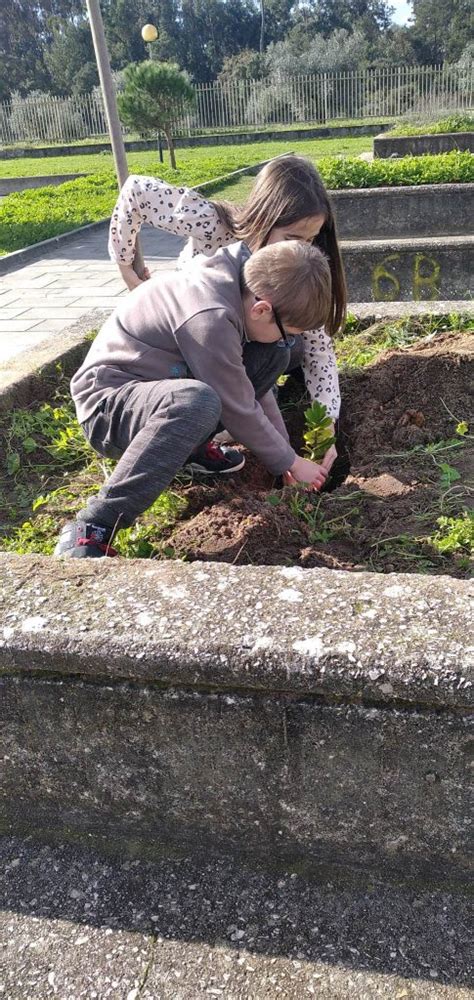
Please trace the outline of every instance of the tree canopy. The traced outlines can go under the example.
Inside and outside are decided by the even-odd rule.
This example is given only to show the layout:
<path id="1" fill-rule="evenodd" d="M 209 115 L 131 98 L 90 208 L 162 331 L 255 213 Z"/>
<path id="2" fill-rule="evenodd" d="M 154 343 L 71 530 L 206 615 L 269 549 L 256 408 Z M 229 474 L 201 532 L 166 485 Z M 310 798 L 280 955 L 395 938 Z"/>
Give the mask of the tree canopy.
<path id="1" fill-rule="evenodd" d="M 404 28 L 393 24 L 390 0 L 169 0 L 100 0 L 113 70 L 119 71 L 132 62 L 141 62 L 147 55 L 140 28 L 149 21 L 157 26 L 160 38 L 152 45 L 155 59 L 174 62 L 195 82 L 256 77 L 271 73 L 273 65 L 291 64 L 293 73 L 321 70 L 320 57 L 328 68 L 414 62 L 429 64 L 459 60 L 473 38 L 473 12 L 471 0 L 413 0 L 413 18 Z M 49 91 L 60 95 L 90 90 L 98 79 L 84 0 L 6 0 L 0 6 L 0 100 L 6 100 L 12 92 Z"/>
<path id="2" fill-rule="evenodd" d="M 124 87 L 118 96 L 118 110 L 122 122 L 145 136 L 155 134 L 159 131 L 163 131 L 167 139 L 172 169 L 176 168 L 172 129 L 172 125 L 182 113 L 192 106 L 195 100 L 194 90 L 185 75 L 176 64 L 149 60 L 139 63 L 132 63 L 125 68 L 123 74 Z"/>

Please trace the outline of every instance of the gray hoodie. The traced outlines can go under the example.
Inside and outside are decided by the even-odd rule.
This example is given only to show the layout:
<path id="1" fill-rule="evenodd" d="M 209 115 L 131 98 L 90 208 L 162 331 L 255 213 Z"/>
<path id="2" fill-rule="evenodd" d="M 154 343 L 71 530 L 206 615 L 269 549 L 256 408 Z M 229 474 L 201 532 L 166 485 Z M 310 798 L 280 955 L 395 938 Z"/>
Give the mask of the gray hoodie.
<path id="1" fill-rule="evenodd" d="M 242 266 L 251 253 L 245 243 L 236 243 L 220 250 L 211 258 L 196 258 L 180 271 L 170 272 L 147 281 L 124 299 L 100 330 L 83 363 L 70 382 L 79 422 L 89 419 L 107 396 L 128 382 L 192 377 L 212 387 L 219 396 L 222 406 L 222 423 L 232 436 L 255 454 L 272 473 L 279 474 L 289 469 L 296 455 L 286 438 L 279 413 L 275 420 L 280 430 L 269 420 L 258 401 L 243 364 L 242 353 L 245 337 L 240 278 Z"/>

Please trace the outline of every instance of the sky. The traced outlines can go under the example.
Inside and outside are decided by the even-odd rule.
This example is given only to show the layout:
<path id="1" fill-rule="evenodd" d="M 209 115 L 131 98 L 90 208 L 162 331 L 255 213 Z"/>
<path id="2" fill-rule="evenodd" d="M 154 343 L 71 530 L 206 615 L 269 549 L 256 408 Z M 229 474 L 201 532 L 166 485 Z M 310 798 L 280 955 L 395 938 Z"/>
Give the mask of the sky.
<path id="1" fill-rule="evenodd" d="M 412 5 L 404 0 L 390 0 L 390 3 L 395 9 L 393 16 L 393 21 L 398 24 L 406 24 L 408 19 L 412 14 Z"/>

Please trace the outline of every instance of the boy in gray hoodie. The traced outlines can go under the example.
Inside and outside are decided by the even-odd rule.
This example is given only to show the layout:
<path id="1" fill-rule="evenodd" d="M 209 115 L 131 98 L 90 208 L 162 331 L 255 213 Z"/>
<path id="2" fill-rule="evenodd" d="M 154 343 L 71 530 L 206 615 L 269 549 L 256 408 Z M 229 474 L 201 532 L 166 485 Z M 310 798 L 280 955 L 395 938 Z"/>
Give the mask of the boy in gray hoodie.
<path id="1" fill-rule="evenodd" d="M 115 531 L 130 526 L 156 499 L 184 465 L 205 474 L 224 474 L 237 471 L 245 462 L 239 450 L 220 448 L 211 439 L 222 424 L 234 439 L 252 451 L 274 475 L 283 475 L 287 483 L 303 482 L 318 490 L 325 483 L 326 468 L 294 454 L 272 390 L 275 380 L 289 367 L 291 350 L 296 355 L 301 332 L 324 325 L 332 302 L 329 264 L 319 250 L 306 243 L 289 241 L 265 246 L 252 255 L 245 243 L 236 243 L 217 252 L 212 258 L 198 257 L 182 270 L 152 279 L 133 291 L 106 321 L 70 385 L 78 419 L 91 446 L 102 456 L 120 460 L 109 479 L 73 522 L 65 524 L 54 555 L 95 558 L 116 554 L 110 545 Z"/>

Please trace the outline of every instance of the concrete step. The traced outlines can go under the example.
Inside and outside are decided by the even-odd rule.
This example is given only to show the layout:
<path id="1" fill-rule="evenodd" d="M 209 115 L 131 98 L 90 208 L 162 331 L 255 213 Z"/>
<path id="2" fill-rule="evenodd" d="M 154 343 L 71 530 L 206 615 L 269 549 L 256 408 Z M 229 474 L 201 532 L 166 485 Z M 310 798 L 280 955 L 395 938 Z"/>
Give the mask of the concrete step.
<path id="1" fill-rule="evenodd" d="M 341 247 L 346 273 L 349 300 L 353 302 L 376 302 L 448 300 L 463 300 L 472 298 L 472 276 L 474 272 L 474 238 L 467 236 L 443 236 L 430 238 L 410 238 L 402 239 L 341 241 Z"/>

